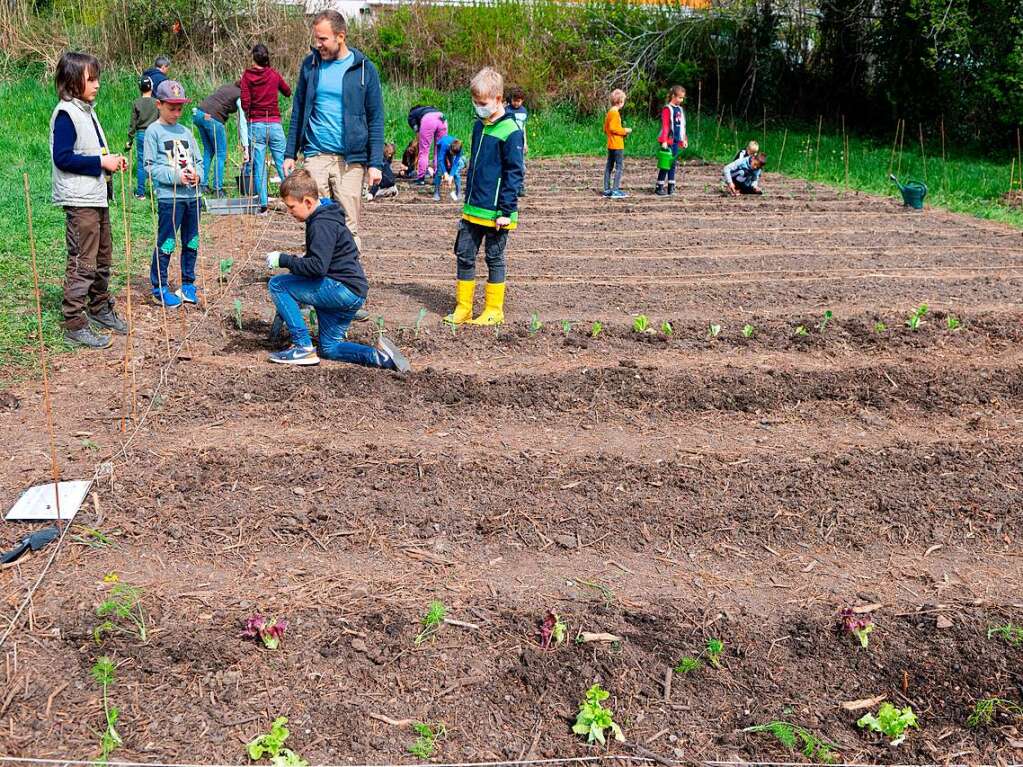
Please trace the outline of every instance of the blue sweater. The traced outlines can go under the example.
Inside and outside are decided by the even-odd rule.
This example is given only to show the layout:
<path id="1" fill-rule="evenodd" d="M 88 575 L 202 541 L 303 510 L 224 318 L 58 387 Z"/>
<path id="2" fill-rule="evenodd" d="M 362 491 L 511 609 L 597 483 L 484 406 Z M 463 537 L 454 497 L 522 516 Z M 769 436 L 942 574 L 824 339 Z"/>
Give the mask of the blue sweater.
<path id="1" fill-rule="evenodd" d="M 54 123 L 53 155 L 54 165 L 63 172 L 98 177 L 103 173 L 100 156 L 88 156 L 75 153 L 74 148 L 77 138 L 77 133 L 72 118 L 64 112 L 59 112 Z M 97 129 L 97 136 L 101 145 L 105 146 Z"/>
<path id="2" fill-rule="evenodd" d="M 458 170 L 462 155 L 462 148 L 456 153 L 451 153 L 451 146 L 458 138 L 449 134 L 441 138 L 437 143 L 437 165 L 436 172 L 453 174 Z"/>

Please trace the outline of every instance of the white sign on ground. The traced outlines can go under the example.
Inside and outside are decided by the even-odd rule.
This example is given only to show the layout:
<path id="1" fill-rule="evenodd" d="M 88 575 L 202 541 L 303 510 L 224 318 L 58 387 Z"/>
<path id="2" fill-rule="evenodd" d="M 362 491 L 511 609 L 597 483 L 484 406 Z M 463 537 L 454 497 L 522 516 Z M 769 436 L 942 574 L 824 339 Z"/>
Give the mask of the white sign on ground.
<path id="1" fill-rule="evenodd" d="M 7 521 L 57 520 L 57 508 L 53 482 L 35 486 L 25 491 L 4 518 Z M 60 511 L 60 520 L 72 520 L 80 508 L 92 484 L 92 480 L 61 481 L 58 486 Z"/>

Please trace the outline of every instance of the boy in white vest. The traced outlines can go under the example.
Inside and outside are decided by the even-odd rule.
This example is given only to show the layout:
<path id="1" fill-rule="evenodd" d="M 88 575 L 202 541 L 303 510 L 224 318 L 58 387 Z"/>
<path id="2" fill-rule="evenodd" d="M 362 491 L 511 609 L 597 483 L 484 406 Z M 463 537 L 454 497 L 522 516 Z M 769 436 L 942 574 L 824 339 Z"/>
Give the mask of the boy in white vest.
<path id="1" fill-rule="evenodd" d="M 109 152 L 105 136 L 93 106 L 100 87 L 100 63 L 93 55 L 77 52 L 65 52 L 56 67 L 55 84 L 60 101 L 52 113 L 50 124 L 50 141 L 52 164 L 52 201 L 65 209 L 68 257 L 62 306 L 65 340 L 89 348 L 102 349 L 111 345 L 110 333 L 126 334 L 128 325 L 116 314 L 109 288 L 112 258 L 112 243 L 108 202 L 112 197 L 111 174 L 128 169 L 125 157 Z"/>

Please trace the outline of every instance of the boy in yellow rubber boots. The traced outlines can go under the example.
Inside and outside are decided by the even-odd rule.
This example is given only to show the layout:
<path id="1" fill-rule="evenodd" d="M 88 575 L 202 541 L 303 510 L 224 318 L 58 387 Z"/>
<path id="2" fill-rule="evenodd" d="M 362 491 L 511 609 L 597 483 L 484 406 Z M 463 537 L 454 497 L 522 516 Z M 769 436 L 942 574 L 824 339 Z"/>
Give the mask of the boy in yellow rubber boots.
<path id="1" fill-rule="evenodd" d="M 524 176 L 523 133 L 514 116 L 505 111 L 503 100 L 503 77 L 489 66 L 478 72 L 470 83 L 474 109 L 478 118 L 473 129 L 463 211 L 454 247 L 457 263 L 456 309 L 444 319 L 451 324 L 497 325 L 504 321 L 503 309 L 506 271 L 505 251 L 508 232 L 517 227 L 518 211 L 517 204 Z M 475 289 L 475 264 L 482 243 L 489 274 L 485 289 L 485 309 L 477 318 L 472 318 Z"/>

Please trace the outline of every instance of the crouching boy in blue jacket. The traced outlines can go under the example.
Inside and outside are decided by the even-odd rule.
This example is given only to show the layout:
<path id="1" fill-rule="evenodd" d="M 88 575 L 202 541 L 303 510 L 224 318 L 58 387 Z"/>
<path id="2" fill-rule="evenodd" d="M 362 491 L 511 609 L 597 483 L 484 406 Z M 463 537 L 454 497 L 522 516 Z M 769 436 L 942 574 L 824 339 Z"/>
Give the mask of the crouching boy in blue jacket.
<path id="1" fill-rule="evenodd" d="M 345 341 L 349 325 L 366 300 L 368 283 L 359 259 L 359 251 L 347 226 L 342 208 L 335 202 L 320 199 L 317 183 L 308 171 L 298 170 L 286 178 L 280 189 L 280 195 L 292 217 L 306 225 L 305 256 L 290 255 L 275 251 L 266 255 L 268 269 L 286 268 L 292 273 L 274 275 L 269 282 L 269 294 L 291 335 L 292 347 L 269 356 L 269 362 L 296 365 L 317 365 L 320 357 L 404 372 L 410 371 L 409 362 L 390 339 L 381 336 L 377 348 Z M 319 357 L 301 312 L 301 305 L 309 305 L 315 309 L 319 326 Z"/>

